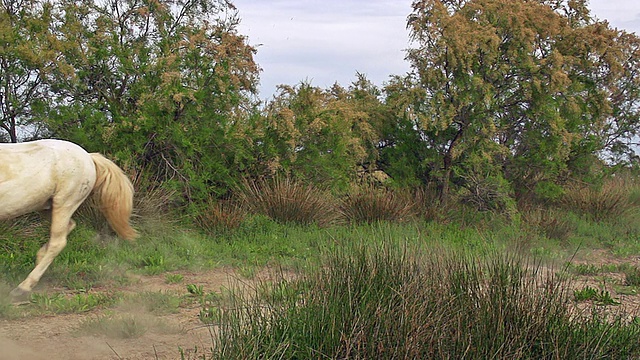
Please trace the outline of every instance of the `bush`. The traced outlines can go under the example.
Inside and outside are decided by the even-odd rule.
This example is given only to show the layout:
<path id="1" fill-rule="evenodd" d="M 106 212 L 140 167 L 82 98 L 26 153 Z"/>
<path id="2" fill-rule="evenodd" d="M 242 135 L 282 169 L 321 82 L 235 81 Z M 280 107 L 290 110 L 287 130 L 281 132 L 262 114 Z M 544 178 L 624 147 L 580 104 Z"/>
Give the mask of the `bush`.
<path id="1" fill-rule="evenodd" d="M 245 205 L 253 212 L 265 215 L 276 221 L 283 223 L 309 224 L 313 223 L 322 226 L 328 225 L 334 221 L 336 216 L 331 196 L 325 192 L 312 185 L 305 184 L 289 178 L 274 178 L 276 179 L 252 182 L 246 181 L 241 191 L 241 197 Z"/>
<path id="2" fill-rule="evenodd" d="M 479 174 L 472 172 L 463 177 L 465 184 L 466 193 L 462 193 L 462 201 L 473 206 L 480 211 L 494 211 L 505 214 L 512 215 L 516 212 L 516 204 L 512 195 L 512 191 L 510 183 L 500 176 L 495 176 Z"/>
<path id="3" fill-rule="evenodd" d="M 555 278 L 552 272 L 541 274 L 543 268 L 519 258 L 498 256 L 482 261 L 460 254 L 433 251 L 429 256 L 419 257 L 414 249 L 388 244 L 384 245 L 361 244 L 335 251 L 324 264 L 308 275 L 294 280 L 282 279 L 276 295 L 239 296 L 220 313 L 218 329 L 215 333 L 214 359 L 278 358 L 283 359 L 329 358 L 334 359 L 429 359 L 460 358 L 540 359 L 547 358 L 579 359 L 586 358 L 627 358 L 640 355 L 639 330 L 637 325 L 624 323 L 618 318 L 605 319 L 595 313 L 592 317 L 577 319 L 567 305 L 567 284 Z"/>
<path id="4" fill-rule="evenodd" d="M 383 188 L 378 188 L 371 185 L 366 185 L 355 191 L 354 193 L 346 195 L 341 201 L 339 208 L 340 213 L 345 220 L 352 223 L 373 223 L 379 221 L 403 221 L 409 219 L 414 213 L 414 204 L 413 199 L 406 195 L 394 190 Z"/>

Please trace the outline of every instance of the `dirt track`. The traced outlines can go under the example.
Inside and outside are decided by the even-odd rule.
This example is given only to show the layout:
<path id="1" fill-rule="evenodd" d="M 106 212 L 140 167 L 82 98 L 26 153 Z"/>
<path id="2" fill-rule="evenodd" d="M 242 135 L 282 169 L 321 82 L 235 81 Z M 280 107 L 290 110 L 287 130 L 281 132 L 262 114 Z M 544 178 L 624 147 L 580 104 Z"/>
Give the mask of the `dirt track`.
<path id="1" fill-rule="evenodd" d="M 181 359 L 180 348 L 184 351 L 186 359 L 194 359 L 209 352 L 212 346 L 210 331 L 197 317 L 201 307 L 195 303 L 193 306 L 181 307 L 178 313 L 153 318 L 163 325 L 161 330 L 150 326 L 141 337 L 122 339 L 78 334 L 78 329 L 83 322 L 112 310 L 97 310 L 86 313 L 36 317 L 17 320 L 0 320 L 0 360 L 54 360 L 125 359 L 129 360 L 156 359 Z M 185 279 L 179 284 L 165 284 L 165 275 L 141 277 L 138 283 L 119 291 L 140 292 L 144 291 L 159 292 L 173 292 L 177 294 L 186 294 L 185 284 L 195 284 L 202 287 L 208 292 L 217 291 L 223 287 L 228 287 L 236 278 L 234 274 L 228 270 L 221 269 L 198 274 L 181 272 Z M 39 287 L 36 291 L 46 291 Z"/>

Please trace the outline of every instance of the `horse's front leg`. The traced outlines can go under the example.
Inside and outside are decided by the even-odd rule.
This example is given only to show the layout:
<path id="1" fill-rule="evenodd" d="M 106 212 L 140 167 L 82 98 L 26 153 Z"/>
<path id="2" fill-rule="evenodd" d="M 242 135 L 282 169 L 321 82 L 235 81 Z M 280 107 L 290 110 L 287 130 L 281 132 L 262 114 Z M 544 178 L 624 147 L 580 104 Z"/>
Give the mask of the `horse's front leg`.
<path id="1" fill-rule="evenodd" d="M 23 301 L 27 300 L 33 288 L 38 282 L 46 270 L 50 265 L 54 259 L 62 250 L 66 246 L 68 233 L 75 227 L 75 222 L 70 218 L 71 212 L 60 209 L 52 211 L 51 230 L 50 238 L 49 242 L 42 247 L 38 252 L 36 258 L 36 265 L 27 278 L 11 291 L 10 295 L 14 301 Z"/>
<path id="2" fill-rule="evenodd" d="M 37 253 L 36 258 L 36 266 L 39 264 L 46 253 L 48 248 L 49 243 L 47 242 L 41 247 Z M 69 222 L 67 235 L 76 227 L 76 223 L 72 218 Z"/>

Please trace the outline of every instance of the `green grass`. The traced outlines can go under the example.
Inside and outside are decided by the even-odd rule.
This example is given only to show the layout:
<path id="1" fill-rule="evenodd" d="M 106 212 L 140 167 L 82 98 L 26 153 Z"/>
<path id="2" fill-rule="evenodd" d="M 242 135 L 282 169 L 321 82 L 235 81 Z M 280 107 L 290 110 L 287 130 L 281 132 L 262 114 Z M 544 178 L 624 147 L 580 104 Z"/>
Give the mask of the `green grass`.
<path id="1" fill-rule="evenodd" d="M 598 290 L 590 286 L 585 286 L 583 289 L 574 290 L 574 300 L 578 302 L 587 301 L 592 301 L 598 305 L 618 305 L 621 303 L 612 297 L 609 291 L 603 289 L 598 291 Z"/>
<path id="2" fill-rule="evenodd" d="M 427 216 L 435 221 L 398 217 L 399 222 L 382 221 L 335 223 L 312 214 L 308 221 L 273 220 L 274 215 L 248 215 L 231 219 L 237 227 L 230 231 L 212 222 L 208 228 L 194 229 L 189 220 L 140 222 L 142 237 L 131 244 L 95 230 L 91 222 L 80 220 L 67 245 L 44 276 L 27 306 L 13 307 L 7 297 L 0 296 L 0 319 L 102 310 L 83 323 L 78 332 L 117 338 L 135 338 L 150 332 L 173 332 L 179 330 L 163 327 L 162 316 L 177 312 L 182 307 L 201 307 L 198 316 L 202 324 L 218 326 L 213 346 L 220 351 L 214 358 L 468 358 L 624 358 L 640 356 L 638 324 L 626 322 L 622 317 L 595 312 L 576 319 L 567 307 L 573 301 L 591 301 L 597 305 L 616 305 L 618 301 L 607 290 L 567 288 L 570 275 L 599 276 L 609 272 L 624 273 L 628 293 L 634 293 L 640 282 L 637 268 L 629 265 L 571 264 L 574 255 L 599 249 L 621 258 L 640 253 L 640 213 L 625 210 L 619 217 L 593 221 L 589 216 L 551 209 L 520 216 L 504 216 L 491 212 L 478 212 L 466 206 L 451 206 L 440 214 Z M 0 222 L 0 292 L 6 294 L 32 270 L 35 254 L 47 237 L 47 226 L 36 217 L 25 217 L 12 222 Z M 218 267 L 233 267 L 240 276 L 259 282 L 251 289 L 211 292 L 199 284 L 183 283 L 182 293 L 144 292 L 138 294 L 100 293 L 97 288 L 129 285 L 139 275 L 162 275 L 167 284 L 182 284 L 186 278 L 177 271 L 200 271 Z M 534 273 L 547 271 L 531 258 L 567 265 L 560 271 L 537 278 Z M 265 282 L 259 280 L 264 267 L 299 273 L 299 277 L 276 276 Z M 285 215 L 296 214 L 295 207 L 288 207 Z M 310 192 L 300 189 L 303 201 Z"/>
<path id="3" fill-rule="evenodd" d="M 375 241 L 366 239 L 332 250 L 321 266 L 312 268 L 296 279 L 270 285 L 270 291 L 258 291 L 249 295 L 239 292 L 232 303 L 216 314 L 219 326 L 214 338 L 214 359 L 279 358 L 283 359 L 328 358 L 381 359 L 404 358 L 436 359 L 445 358 L 553 358 L 574 359 L 599 357 L 622 358 L 640 355 L 639 327 L 616 317 L 604 318 L 595 312 L 588 318 L 576 322 L 566 301 L 568 284 L 535 262 L 522 257 L 491 253 L 478 258 L 477 253 L 409 244 L 379 235 Z"/>
<path id="4" fill-rule="evenodd" d="M 640 268 L 633 266 L 632 268 L 631 266 L 623 270 L 625 277 L 625 285 L 630 286 L 640 286 Z"/>
<path id="5" fill-rule="evenodd" d="M 117 294 L 83 293 L 70 296 L 61 293 L 47 294 L 35 293 L 31 295 L 30 304 L 26 311 L 32 314 L 54 314 L 77 313 L 87 312 L 100 307 L 108 307 L 116 303 L 121 296 Z"/>
<path id="6" fill-rule="evenodd" d="M 355 239 L 386 237 L 396 239 L 405 239 L 410 242 L 441 244 L 448 247 L 473 249 L 479 253 L 511 247 L 522 237 L 533 236 L 521 231 L 518 226 L 497 219 L 495 225 L 485 225 L 481 227 L 461 226 L 454 222 L 442 224 L 436 223 L 411 222 L 406 224 L 380 223 L 369 225 L 344 225 L 321 228 L 314 225 L 286 225 L 275 222 L 264 216 L 249 216 L 236 231 L 213 236 L 169 224 L 163 231 L 156 230 L 154 235 L 144 235 L 135 242 L 131 243 L 113 238 L 96 238 L 94 230 L 81 223 L 70 236 L 68 245 L 57 258 L 41 280 L 43 284 L 62 286 L 75 291 L 87 291 L 97 286 L 113 283 L 128 284 L 128 273 L 152 275 L 186 269 L 195 271 L 229 265 L 243 270 L 249 278 L 261 267 L 276 264 L 286 267 L 296 268 L 309 259 L 317 259 L 320 252 L 350 243 Z M 29 273 L 34 265 L 35 253 L 44 240 L 41 235 L 35 238 L 17 238 L 14 243 L 6 245 L 8 251 L 0 252 L 0 279 L 9 284 L 17 284 Z M 538 246 L 553 249 L 550 253 L 561 253 L 566 250 L 549 240 L 543 240 Z"/>
<path id="7" fill-rule="evenodd" d="M 167 274 L 165 277 L 165 283 L 170 284 L 176 284 L 180 283 L 184 280 L 184 276 L 181 274 Z"/>
<path id="8" fill-rule="evenodd" d="M 153 229 L 141 229 L 142 237 L 131 243 L 111 237 L 99 236 L 95 229 L 81 221 L 70 236 L 68 244 L 45 274 L 36 292 L 48 287 L 63 287 L 77 293 L 92 293 L 92 289 L 102 286 L 130 284 L 133 275 L 154 275 L 183 270 L 197 271 L 225 266 L 234 267 L 246 278 L 253 278 L 263 267 L 276 266 L 294 270 L 303 269 L 322 254 L 364 239 L 370 239 L 374 243 L 380 239 L 400 240 L 427 248 L 437 246 L 453 250 L 464 249 L 478 256 L 509 249 L 553 260 L 567 261 L 578 251 L 601 248 L 606 249 L 619 256 L 640 252 L 640 222 L 632 217 L 597 223 L 572 213 L 552 212 L 565 218 L 561 221 L 571 223 L 574 229 L 568 238 L 551 238 L 522 222 L 489 213 L 480 213 L 461 207 L 459 212 L 452 207 L 440 222 L 415 220 L 406 223 L 380 222 L 362 225 L 348 224 L 328 226 L 283 224 L 262 215 L 247 216 L 238 228 L 231 232 L 199 232 L 177 222 L 153 222 Z M 6 232 L 0 235 L 0 281 L 9 288 L 18 284 L 32 269 L 36 252 L 46 239 L 47 226 L 36 216 L 0 223 Z M 166 282 L 182 282 L 179 276 L 166 275 Z M 635 283 L 634 274 L 629 273 L 629 280 Z M 0 317 L 4 313 L 0 303 Z"/>

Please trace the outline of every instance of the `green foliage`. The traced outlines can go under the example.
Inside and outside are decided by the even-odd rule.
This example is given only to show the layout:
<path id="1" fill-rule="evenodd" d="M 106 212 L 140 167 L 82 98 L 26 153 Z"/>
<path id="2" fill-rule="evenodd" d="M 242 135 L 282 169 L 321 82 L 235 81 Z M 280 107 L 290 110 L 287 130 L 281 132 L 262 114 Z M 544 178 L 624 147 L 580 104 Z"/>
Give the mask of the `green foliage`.
<path id="1" fill-rule="evenodd" d="M 574 273 L 578 275 L 584 275 L 591 276 L 598 275 L 602 270 L 602 268 L 598 266 L 591 264 L 579 264 L 575 265 L 571 265 L 571 268 Z"/>
<path id="2" fill-rule="evenodd" d="M 43 294 L 35 293 L 31 295 L 29 311 L 37 313 L 62 314 L 71 313 L 78 313 L 87 312 L 99 307 L 107 307 L 112 305 L 118 301 L 119 296 L 96 293 L 81 293 L 69 297 L 62 294 Z"/>
<path id="3" fill-rule="evenodd" d="M 204 289 L 202 285 L 190 284 L 189 283 L 186 287 L 187 290 L 189 294 L 191 294 L 195 296 L 203 296 L 204 294 Z"/>
<path id="4" fill-rule="evenodd" d="M 640 268 L 634 266 L 627 269 L 626 268 L 624 272 L 625 278 L 625 285 L 630 286 L 640 286 Z"/>
<path id="5" fill-rule="evenodd" d="M 39 119 L 40 110 L 47 107 L 51 103 L 50 92 L 54 86 L 46 82 L 47 78 L 58 69 L 66 69 L 65 65 L 59 61 L 55 38 L 51 32 L 55 22 L 53 4 L 35 0 L 25 1 L 4 1 L 0 6 L 0 84 L 3 100 L 0 105 L 0 140 L 15 142 L 27 138 L 42 136 L 48 134 L 37 123 Z"/>
<path id="6" fill-rule="evenodd" d="M 378 90 L 362 75 L 358 73 L 358 80 L 347 90 L 337 85 L 326 91 L 304 82 L 294 87 L 288 86 L 281 86 L 274 99 L 267 104 L 265 118 L 256 123 L 259 145 L 256 149 L 259 154 L 256 158 L 265 159 L 259 174 L 270 176 L 278 172 L 318 185 L 322 184 L 334 188 L 345 189 L 361 167 L 375 160 L 376 154 L 375 146 L 378 139 L 377 127 L 383 112 Z"/>
<path id="7" fill-rule="evenodd" d="M 165 282 L 168 284 L 175 284 L 180 283 L 184 280 L 184 276 L 180 274 L 167 274 L 165 277 Z"/>
<path id="8" fill-rule="evenodd" d="M 599 291 L 594 288 L 590 286 L 587 286 L 582 289 L 574 290 L 574 300 L 578 302 L 585 301 L 592 301 L 598 305 L 619 305 L 620 302 L 612 298 L 610 292 L 603 289 Z"/>
<path id="9" fill-rule="evenodd" d="M 610 28 L 607 23 L 594 21 L 582 2 L 562 1 L 550 6 L 544 2 L 497 0 L 457 1 L 415 1 L 408 22 L 414 46 L 407 54 L 413 70 L 406 78 L 395 78 L 387 88 L 388 104 L 396 116 L 389 118 L 390 147 L 381 151 L 396 155 L 400 164 L 416 169 L 416 175 L 407 170 L 407 178 L 419 177 L 424 182 L 438 182 L 444 201 L 449 193 L 449 183 L 458 184 L 452 170 L 463 170 L 457 174 L 465 178 L 474 174 L 475 166 L 481 163 L 494 176 L 508 180 L 518 193 L 535 192 L 547 199 L 557 198 L 560 194 L 556 185 L 572 171 L 583 178 L 585 167 L 578 164 L 594 160 L 594 155 L 603 150 L 620 153 L 617 148 L 631 145 L 627 134 L 635 133 L 638 108 L 623 105 L 638 100 L 637 79 L 630 80 L 629 73 L 640 65 L 630 54 L 637 53 L 639 38 Z M 394 165 L 388 165 L 389 171 L 399 175 Z M 619 85 L 631 91 L 623 94 Z M 621 123 L 613 113 L 620 113 Z"/>
<path id="10" fill-rule="evenodd" d="M 574 300 L 579 302 L 582 301 L 594 300 L 598 297 L 599 293 L 596 289 L 589 286 L 586 286 L 585 288 L 577 290 L 574 290 Z"/>
<path id="11" fill-rule="evenodd" d="M 114 157 L 128 170 L 144 173 L 144 188 L 154 188 L 161 184 L 178 190 L 184 201 L 205 200 L 210 193 L 223 194 L 237 179 L 247 157 L 250 142 L 246 137 L 245 105 L 250 103 L 257 79 L 258 67 L 253 61 L 254 50 L 237 31 L 238 20 L 230 3 L 216 0 L 183 3 L 173 6 L 170 2 L 146 3 L 116 0 L 104 2 L 83 2 L 63 1 L 57 14 L 59 25 L 55 34 L 66 42 L 58 55 L 67 66 L 66 71 L 56 72 L 51 80 L 57 87 L 53 95 L 55 102 L 48 110 L 47 125 L 54 135 L 74 141 L 93 151 L 107 153 Z"/>
<path id="12" fill-rule="evenodd" d="M 162 207 L 186 209 L 209 234 L 240 224 L 243 219 L 215 205 L 246 179 L 256 180 L 283 176 L 344 193 L 366 173 L 383 172 L 390 177 L 387 185 L 413 189 L 425 186 L 438 189 L 440 205 L 445 206 L 450 195 L 460 195 L 477 208 L 514 214 L 513 197 L 531 196 L 549 203 L 563 198 L 562 183 L 568 178 L 592 183 L 609 164 L 627 164 L 632 158 L 633 140 L 638 133 L 640 86 L 638 51 L 640 39 L 592 18 L 583 2 L 562 0 L 550 5 L 545 1 L 476 0 L 472 1 L 414 1 L 407 21 L 413 45 L 406 55 L 413 71 L 404 76 L 394 76 L 382 90 L 360 73 L 349 87 L 316 88 L 307 82 L 279 87 L 275 96 L 262 105 L 255 96 L 260 66 L 253 61 L 256 50 L 238 30 L 239 13 L 231 2 L 223 0 L 142 2 L 130 0 L 82 1 L 62 0 L 52 3 L 32 0 L 2 2 L 0 14 L 0 85 L 7 93 L 0 107 L 0 124 L 8 140 L 16 140 L 16 126 L 32 123 L 37 136 L 65 138 L 114 158 L 134 179 L 140 193 L 160 191 L 173 195 Z M 80 213 L 103 229 L 104 225 L 88 206 Z"/>

